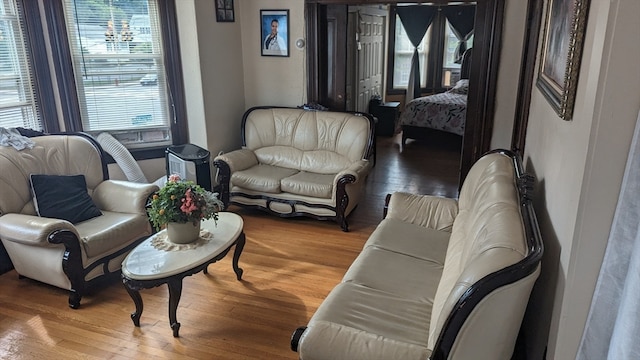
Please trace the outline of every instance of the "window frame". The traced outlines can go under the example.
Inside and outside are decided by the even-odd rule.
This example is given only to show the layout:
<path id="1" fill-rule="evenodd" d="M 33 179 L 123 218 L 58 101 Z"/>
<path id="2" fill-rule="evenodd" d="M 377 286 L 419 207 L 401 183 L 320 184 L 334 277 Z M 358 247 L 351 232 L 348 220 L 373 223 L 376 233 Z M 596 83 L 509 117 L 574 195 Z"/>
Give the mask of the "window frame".
<path id="1" fill-rule="evenodd" d="M 439 10 L 433 20 L 430 26 L 431 29 L 427 57 L 429 66 L 427 67 L 426 82 L 426 86 L 420 89 L 421 94 L 439 93 L 447 90 L 448 88 L 443 86 L 444 51 L 447 21 L 446 17 Z M 387 86 L 386 93 L 392 95 L 399 95 L 406 94 L 406 89 L 393 88 L 395 60 L 395 32 L 397 13 L 397 6 L 393 5 L 390 9 L 389 24 L 389 41 L 387 58 L 389 69 L 387 72 Z"/>
<path id="2" fill-rule="evenodd" d="M 64 14 L 64 5 L 62 0 L 43 1 L 48 26 L 49 40 L 51 44 L 53 61 L 55 73 L 58 83 L 57 89 L 60 97 L 61 107 L 65 128 L 69 132 L 76 132 L 83 131 L 80 105 L 75 81 L 71 50 L 68 44 L 69 42 Z M 158 10 L 163 31 L 161 35 L 164 51 L 164 57 L 169 97 L 169 111 L 172 140 L 173 144 L 185 144 L 188 140 L 186 103 L 183 81 L 182 66 L 178 36 L 175 0 L 158 0 Z M 140 160 L 165 157 L 166 146 L 155 146 L 128 149 L 136 160 Z M 35 0 L 22 0 L 26 1 L 37 1 Z"/>

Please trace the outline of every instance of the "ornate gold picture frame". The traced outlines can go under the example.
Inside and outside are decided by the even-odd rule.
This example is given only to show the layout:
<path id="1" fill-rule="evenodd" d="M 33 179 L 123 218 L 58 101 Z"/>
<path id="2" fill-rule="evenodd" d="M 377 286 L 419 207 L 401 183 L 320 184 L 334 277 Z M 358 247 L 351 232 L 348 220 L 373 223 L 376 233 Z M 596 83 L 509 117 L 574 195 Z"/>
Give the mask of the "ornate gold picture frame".
<path id="1" fill-rule="evenodd" d="M 588 13 L 589 0 L 549 0 L 547 8 L 540 64 L 536 85 L 548 100 L 561 119 L 566 120 L 571 120 L 573 112 L 585 30 Z"/>

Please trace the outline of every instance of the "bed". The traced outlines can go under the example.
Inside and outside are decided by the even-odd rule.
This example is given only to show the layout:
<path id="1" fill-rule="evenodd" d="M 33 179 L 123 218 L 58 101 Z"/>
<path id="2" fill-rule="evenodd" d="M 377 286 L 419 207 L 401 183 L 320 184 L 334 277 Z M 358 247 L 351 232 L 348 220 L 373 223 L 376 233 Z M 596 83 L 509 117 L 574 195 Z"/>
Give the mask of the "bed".
<path id="1" fill-rule="evenodd" d="M 460 136 L 464 135 L 465 124 L 467 105 L 467 98 L 469 83 L 469 66 L 471 58 L 471 54 L 470 49 L 463 55 L 461 76 L 463 78 L 457 82 L 454 87 L 445 92 L 422 97 L 414 99 L 406 105 L 400 116 L 399 122 L 402 128 L 402 143 L 403 147 L 407 138 L 416 139 L 424 138 L 429 131 L 433 130 L 437 130 L 455 134 Z"/>

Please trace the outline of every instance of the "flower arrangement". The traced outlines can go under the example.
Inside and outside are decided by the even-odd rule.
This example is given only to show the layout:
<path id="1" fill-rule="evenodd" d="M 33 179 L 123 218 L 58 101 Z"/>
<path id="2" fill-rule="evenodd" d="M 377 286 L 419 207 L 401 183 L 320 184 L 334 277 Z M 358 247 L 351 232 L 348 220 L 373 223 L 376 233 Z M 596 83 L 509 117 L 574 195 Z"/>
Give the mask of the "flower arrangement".
<path id="1" fill-rule="evenodd" d="M 179 175 L 174 174 L 169 177 L 167 183 L 158 191 L 153 195 L 151 200 L 147 207 L 147 212 L 150 220 L 157 231 L 170 222 L 183 223 L 191 222 L 195 225 L 199 221 L 209 219 L 218 220 L 218 212 L 224 208 L 224 204 L 217 197 L 218 193 L 213 193 L 205 190 L 200 186 L 191 181 L 187 181 L 180 179 Z"/>

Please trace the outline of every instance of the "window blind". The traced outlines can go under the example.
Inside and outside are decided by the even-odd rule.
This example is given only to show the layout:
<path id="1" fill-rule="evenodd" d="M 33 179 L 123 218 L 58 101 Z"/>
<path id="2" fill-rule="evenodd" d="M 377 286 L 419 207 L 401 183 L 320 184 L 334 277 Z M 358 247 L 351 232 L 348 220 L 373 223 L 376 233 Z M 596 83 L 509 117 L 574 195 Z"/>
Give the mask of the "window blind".
<path id="1" fill-rule="evenodd" d="M 34 84 L 32 64 L 29 56 L 27 38 L 25 34 L 25 26 L 23 17 L 17 0 L 0 0 L 0 127 L 10 128 L 17 127 L 22 127 L 37 130 L 43 130 L 38 107 L 34 94 Z"/>
<path id="2" fill-rule="evenodd" d="M 109 1 L 99 2 L 88 0 L 64 0 L 66 25 L 69 39 L 81 113 L 83 130 L 95 135 L 106 130 L 128 147 L 133 148 L 171 144 L 171 113 L 169 108 L 170 96 L 166 82 L 164 55 L 161 38 L 162 33 L 156 0 Z"/>

